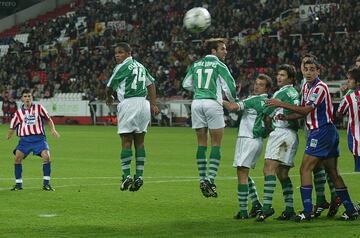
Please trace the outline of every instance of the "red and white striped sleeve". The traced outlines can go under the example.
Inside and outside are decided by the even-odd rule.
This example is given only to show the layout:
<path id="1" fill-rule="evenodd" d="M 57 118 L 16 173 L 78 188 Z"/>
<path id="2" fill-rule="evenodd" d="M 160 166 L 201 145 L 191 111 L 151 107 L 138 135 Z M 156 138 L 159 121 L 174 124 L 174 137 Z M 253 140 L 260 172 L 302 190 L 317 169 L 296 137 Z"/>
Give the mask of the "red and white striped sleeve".
<path id="1" fill-rule="evenodd" d="M 326 94 L 326 90 L 325 89 L 322 85 L 318 85 L 314 90 L 310 96 L 309 94 L 309 98 L 307 102 L 305 103 L 308 105 L 313 105 L 311 106 L 316 107 L 318 106 L 322 103 L 325 98 Z"/>
<path id="2" fill-rule="evenodd" d="M 39 109 L 37 110 L 39 111 L 41 116 L 48 120 L 50 117 L 47 111 L 43 105 L 38 104 Z"/>
<path id="3" fill-rule="evenodd" d="M 348 95 L 346 96 L 342 99 L 340 103 L 337 111 L 342 114 L 345 115 L 347 112 L 349 108 L 349 97 Z"/>
<path id="4" fill-rule="evenodd" d="M 16 111 L 16 113 L 14 113 L 14 115 L 10 122 L 10 129 L 15 129 L 18 125 L 20 122 L 20 118 L 19 111 Z"/>

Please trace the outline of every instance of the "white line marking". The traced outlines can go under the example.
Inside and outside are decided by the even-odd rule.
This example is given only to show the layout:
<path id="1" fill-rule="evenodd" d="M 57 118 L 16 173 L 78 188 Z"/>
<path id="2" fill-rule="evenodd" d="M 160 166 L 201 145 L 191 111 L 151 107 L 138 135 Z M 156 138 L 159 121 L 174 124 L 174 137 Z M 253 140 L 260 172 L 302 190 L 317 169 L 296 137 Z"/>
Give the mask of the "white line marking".
<path id="1" fill-rule="evenodd" d="M 187 176 L 189 177 L 173 176 L 161 176 L 159 177 L 145 177 L 147 184 L 170 183 L 185 182 L 194 182 L 199 181 L 199 177 Z M 107 179 L 111 179 L 120 180 L 120 176 L 118 177 L 79 177 L 57 178 L 52 178 L 52 181 L 57 180 L 90 180 Z M 79 191 L 81 187 L 102 186 L 119 186 L 120 182 L 116 183 L 94 184 L 88 184 L 83 185 L 79 184 L 63 185 L 56 185 L 56 188 L 79 187 Z M 234 175 L 233 177 L 229 176 L 219 176 L 215 179 L 220 180 L 235 180 L 237 179 Z M 360 172 L 348 172 L 346 173 L 342 173 L 342 175 L 360 175 Z M 41 189 L 41 187 L 26 187 L 25 190 L 32 190 Z M 23 180 L 42 180 L 42 178 L 26 178 Z M 0 187 L 0 191 L 10 190 L 10 187 Z M 0 178 L 0 181 L 10 180 L 14 180 L 14 178 Z M 253 179 L 263 179 L 263 176 L 252 176 Z M 300 175 L 292 175 L 289 177 L 300 177 Z M 151 179 L 161 179 L 156 181 L 151 181 Z"/>
<path id="2" fill-rule="evenodd" d="M 44 218 L 48 218 L 55 217 L 58 215 L 56 214 L 40 214 L 37 216 Z"/>
<path id="3" fill-rule="evenodd" d="M 107 177 L 103 176 L 95 177 L 51 177 L 52 180 L 88 180 L 95 179 L 93 180 L 108 179 L 119 179 L 121 178 L 120 174 L 118 177 Z M 179 180 L 194 179 L 198 179 L 198 177 L 192 176 L 159 176 L 157 177 L 145 176 L 146 179 L 175 179 Z M 236 177 L 234 176 L 217 176 L 216 179 L 219 180 L 223 180 L 236 179 Z M 346 173 L 341 173 L 341 175 L 360 175 L 360 172 L 344 172 Z M 42 177 L 34 178 L 26 178 L 25 176 L 24 180 L 40 180 L 44 179 Z M 14 178 L 0 178 L 0 181 L 14 180 Z M 265 177 L 261 176 L 250 176 L 254 179 L 262 179 Z M 290 175 L 290 177 L 300 177 L 300 175 Z"/>

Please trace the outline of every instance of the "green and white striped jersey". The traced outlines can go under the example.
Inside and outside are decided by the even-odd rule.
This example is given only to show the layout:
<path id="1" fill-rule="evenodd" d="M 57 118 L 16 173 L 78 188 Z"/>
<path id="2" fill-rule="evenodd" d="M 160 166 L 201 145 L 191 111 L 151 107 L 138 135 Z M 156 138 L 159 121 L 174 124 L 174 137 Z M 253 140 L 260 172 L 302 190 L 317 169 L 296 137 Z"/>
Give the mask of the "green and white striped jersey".
<path id="1" fill-rule="evenodd" d="M 236 94 L 236 89 L 235 82 L 227 66 L 222 62 L 214 55 L 206 55 L 205 57 L 199 60 L 194 62 L 188 70 L 182 84 L 183 88 L 184 88 L 190 91 L 194 91 L 194 99 L 213 99 L 217 101 L 221 104 L 223 100 L 222 95 L 222 91 L 224 91 L 225 95 L 229 101 L 234 102 L 238 101 Z"/>
<path id="2" fill-rule="evenodd" d="M 127 57 L 122 63 L 117 65 L 114 70 L 113 73 L 108 82 L 107 87 L 111 87 L 115 92 L 116 90 L 119 101 L 121 101 L 127 98 L 136 97 L 147 97 L 147 86 L 151 85 L 155 80 L 149 73 L 147 69 L 140 63 L 135 60 L 131 57 Z"/>
<path id="3" fill-rule="evenodd" d="M 282 121 L 284 120 L 276 120 L 274 119 L 276 115 L 281 114 L 288 115 L 293 113 L 292 111 L 278 107 L 267 107 L 264 111 L 264 113 L 272 118 L 273 118 L 272 123 L 272 127 L 275 128 L 289 128 L 297 131 L 299 126 L 298 125 L 298 121 L 296 120 Z M 291 85 L 285 85 L 277 91 L 274 94 L 272 98 L 275 98 L 280 100 L 280 101 L 288 103 L 294 105 L 299 105 L 300 103 L 299 98 L 299 94 L 295 88 Z"/>
<path id="4" fill-rule="evenodd" d="M 238 110 L 242 111 L 242 117 L 239 126 L 238 137 L 242 137 L 255 138 L 261 137 L 266 138 L 266 131 L 263 119 L 264 111 L 265 107 L 265 101 L 269 95 L 265 94 L 262 94 L 260 95 L 254 95 L 249 97 L 244 100 L 239 102 L 240 109 Z"/>

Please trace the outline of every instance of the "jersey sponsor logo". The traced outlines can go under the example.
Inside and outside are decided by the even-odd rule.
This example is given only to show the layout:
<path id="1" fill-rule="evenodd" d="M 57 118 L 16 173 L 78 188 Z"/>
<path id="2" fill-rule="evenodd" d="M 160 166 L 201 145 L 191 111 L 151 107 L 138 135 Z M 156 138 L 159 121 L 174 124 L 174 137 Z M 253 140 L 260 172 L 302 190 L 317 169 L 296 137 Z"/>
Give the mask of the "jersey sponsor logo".
<path id="1" fill-rule="evenodd" d="M 30 115 L 26 115 L 24 119 L 25 124 L 30 125 L 35 125 L 36 121 L 36 119 L 35 115 L 32 115 L 28 114 Z"/>
<path id="2" fill-rule="evenodd" d="M 317 147 L 318 140 L 316 139 L 311 139 L 310 143 L 310 147 L 315 148 Z"/>
<path id="3" fill-rule="evenodd" d="M 291 92 L 287 92 L 287 95 L 291 98 L 297 98 L 298 94 L 299 93 L 295 92 L 289 91 Z"/>

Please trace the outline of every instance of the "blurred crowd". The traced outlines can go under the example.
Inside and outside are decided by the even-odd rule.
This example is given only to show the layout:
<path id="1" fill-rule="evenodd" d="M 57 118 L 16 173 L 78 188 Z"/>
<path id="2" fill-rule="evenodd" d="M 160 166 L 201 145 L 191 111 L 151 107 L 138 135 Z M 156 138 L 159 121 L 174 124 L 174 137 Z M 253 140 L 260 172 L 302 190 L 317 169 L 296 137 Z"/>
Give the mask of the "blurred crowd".
<path id="1" fill-rule="evenodd" d="M 352 65 L 357 55 L 360 55 L 360 2 L 353 0 L 331 1 L 339 4 L 337 8 L 327 13 L 321 13 L 304 22 L 295 21 L 290 24 L 284 19 L 273 24 L 283 11 L 296 8 L 303 4 L 327 3 L 330 1 L 268 0 L 234 0 L 182 1 L 126 0 L 115 3 L 109 0 L 104 4 L 99 0 L 76 0 L 72 5 L 73 15 L 61 16 L 54 20 L 36 22 L 33 27 L 28 23 L 21 25 L 21 33 L 29 33 L 27 45 L 10 39 L 0 39 L 10 45 L 9 52 L 0 59 L 0 87 L 1 97 L 19 98 L 21 90 L 26 87 L 34 88 L 34 98 L 51 98 L 56 93 L 81 92 L 86 94 L 89 100 L 104 99 L 106 83 L 115 64 L 113 53 L 114 45 L 120 41 L 127 41 L 133 46 L 133 56 L 146 66 L 157 81 L 157 89 L 159 97 L 189 98 L 187 94 L 181 87 L 181 82 L 190 63 L 202 56 L 202 40 L 212 37 L 227 37 L 229 41 L 226 62 L 238 84 L 240 96 L 248 96 L 253 81 L 259 72 L 273 76 L 277 66 L 282 63 L 294 64 L 299 69 L 300 57 L 307 52 L 311 52 L 318 56 L 322 64 L 321 77 L 325 80 L 344 80 L 346 70 Z M 208 8 L 212 17 L 212 23 L 208 30 L 199 34 L 191 34 L 183 28 L 183 18 L 185 11 L 196 6 L 202 6 Z M 122 29 L 99 28 L 97 22 L 122 21 L 126 23 Z M 268 31 L 258 34 L 260 23 L 268 19 Z M 63 29 L 69 39 L 67 44 L 57 41 Z M 75 27 L 78 17 L 85 17 L 85 25 Z M 250 37 L 245 44 L 240 43 L 242 37 Z"/>

